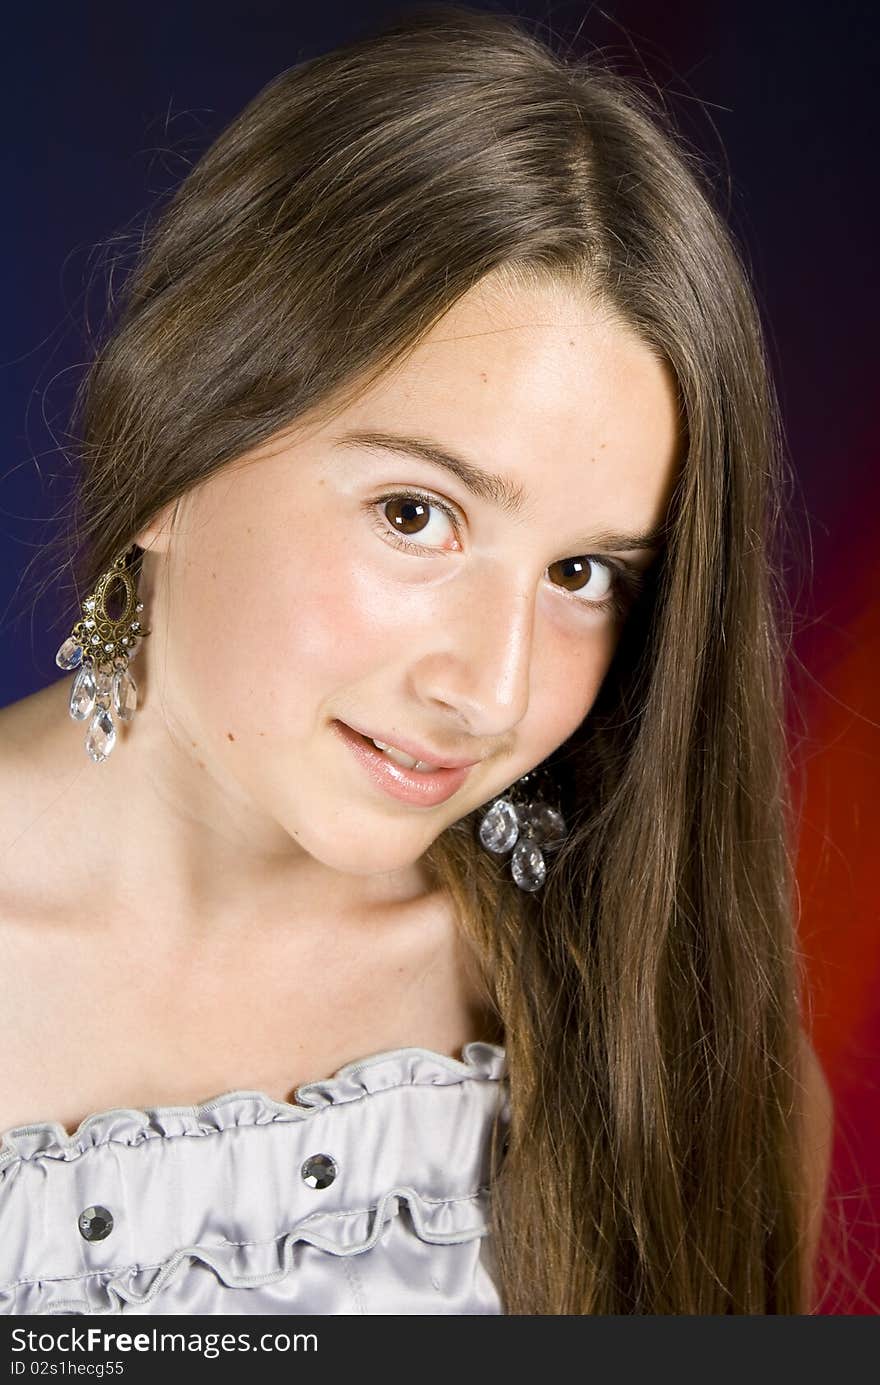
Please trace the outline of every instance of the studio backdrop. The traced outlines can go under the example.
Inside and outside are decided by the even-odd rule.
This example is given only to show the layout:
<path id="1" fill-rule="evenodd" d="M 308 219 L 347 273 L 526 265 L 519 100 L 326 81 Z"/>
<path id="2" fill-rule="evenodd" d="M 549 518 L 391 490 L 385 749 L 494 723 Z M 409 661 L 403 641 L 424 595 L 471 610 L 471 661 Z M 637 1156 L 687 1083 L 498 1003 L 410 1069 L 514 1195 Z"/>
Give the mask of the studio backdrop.
<path id="1" fill-rule="evenodd" d="M 598 46 L 660 95 L 687 141 L 701 153 L 751 271 L 769 339 L 793 474 L 789 516 L 797 541 L 785 576 L 795 615 L 792 647 L 791 764 L 801 810 L 798 868 L 801 940 L 809 971 L 809 1029 L 834 1092 L 836 1132 L 828 1211 L 836 1253 L 822 1262 L 824 1314 L 874 1314 L 880 1305 L 880 1063 L 880 880 L 876 852 L 880 819 L 880 476 L 876 461 L 876 232 L 867 205 L 876 165 L 876 6 L 851 0 L 828 5 L 684 0 L 674 7 L 640 0 L 541 4 L 519 3 L 509 8 L 578 52 Z M 0 463 L 0 706 L 62 677 L 53 660 L 71 613 L 72 591 L 56 568 L 58 538 L 76 473 L 67 430 L 74 393 L 108 300 L 133 259 L 143 214 L 167 195 L 228 121 L 275 73 L 352 37 L 392 8 L 367 0 L 293 5 L 282 0 L 233 0 L 140 6 L 92 2 L 18 7 L 5 18 L 6 168 L 3 237 L 2 456 Z M 15 839 L 0 842 L 0 862 L 15 849 Z"/>

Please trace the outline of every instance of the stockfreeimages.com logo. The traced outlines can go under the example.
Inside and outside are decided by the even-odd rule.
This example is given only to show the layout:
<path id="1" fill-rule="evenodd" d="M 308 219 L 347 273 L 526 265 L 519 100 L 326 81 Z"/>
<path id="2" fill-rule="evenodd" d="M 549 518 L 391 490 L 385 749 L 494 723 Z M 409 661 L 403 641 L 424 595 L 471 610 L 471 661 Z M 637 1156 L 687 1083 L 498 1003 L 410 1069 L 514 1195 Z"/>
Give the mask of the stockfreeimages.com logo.
<path id="1" fill-rule="evenodd" d="M 16 1328 L 12 1332 L 12 1352 L 51 1353 L 125 1353 L 170 1352 L 193 1353 L 212 1359 L 225 1352 L 262 1352 L 316 1351 L 318 1347 L 317 1336 L 314 1332 L 302 1333 L 263 1333 L 253 1337 L 250 1333 L 235 1333 L 163 1332 L 156 1328 L 135 1334 L 92 1327 L 84 1330 L 72 1328 L 57 1332 Z M 13 1373 L 18 1373 L 16 1367 L 25 1365 L 24 1361 L 13 1364 Z"/>

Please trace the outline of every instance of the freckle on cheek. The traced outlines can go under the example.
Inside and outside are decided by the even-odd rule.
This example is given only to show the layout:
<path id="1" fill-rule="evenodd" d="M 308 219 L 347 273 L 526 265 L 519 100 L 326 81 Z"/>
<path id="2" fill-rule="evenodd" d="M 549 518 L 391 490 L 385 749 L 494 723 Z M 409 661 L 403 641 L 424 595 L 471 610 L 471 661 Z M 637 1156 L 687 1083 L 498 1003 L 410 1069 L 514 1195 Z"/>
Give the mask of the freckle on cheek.
<path id="1" fill-rule="evenodd" d="M 233 733 L 229 732 L 227 732 L 227 736 L 230 742 L 235 740 Z"/>

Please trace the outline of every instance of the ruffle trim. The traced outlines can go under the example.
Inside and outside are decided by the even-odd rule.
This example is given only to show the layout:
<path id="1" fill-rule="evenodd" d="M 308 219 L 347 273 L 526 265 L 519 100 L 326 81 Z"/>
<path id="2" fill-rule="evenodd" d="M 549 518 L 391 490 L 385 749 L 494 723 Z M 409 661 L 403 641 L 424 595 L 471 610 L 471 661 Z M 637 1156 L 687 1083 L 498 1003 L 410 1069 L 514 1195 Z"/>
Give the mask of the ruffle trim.
<path id="1" fill-rule="evenodd" d="M 416 1046 L 386 1051 L 346 1064 L 330 1077 L 303 1084 L 295 1090 L 293 1102 L 277 1101 L 261 1090 L 231 1090 L 196 1106 L 162 1106 L 147 1108 L 114 1108 L 87 1116 L 71 1135 L 57 1120 L 12 1128 L 3 1134 L 0 1146 L 0 1178 L 16 1162 L 41 1158 L 76 1159 L 93 1147 L 112 1142 L 134 1146 L 155 1137 L 206 1136 L 232 1127 L 304 1120 L 323 1107 L 359 1100 L 368 1095 L 403 1086 L 450 1085 L 473 1079 L 500 1080 L 506 1075 L 507 1065 L 505 1048 L 479 1040 L 464 1045 L 461 1060 Z"/>
<path id="2" fill-rule="evenodd" d="M 357 1255 L 370 1249 L 380 1239 L 386 1224 L 401 1214 L 401 1203 L 405 1203 L 416 1235 L 425 1242 L 437 1244 L 464 1243 L 487 1235 L 488 1189 L 482 1188 L 471 1196 L 431 1203 L 409 1186 L 391 1188 L 374 1208 L 340 1213 L 315 1213 L 279 1238 L 265 1243 L 183 1247 L 160 1265 L 91 1272 L 74 1281 L 69 1279 L 25 1281 L 0 1291 L 0 1312 L 22 1314 L 121 1314 L 125 1303 L 142 1306 L 160 1294 L 191 1262 L 211 1268 L 224 1285 L 236 1289 L 261 1287 L 284 1279 L 295 1267 L 297 1244 L 306 1244 L 336 1256 Z M 74 1283 L 82 1289 L 80 1297 L 70 1296 Z"/>

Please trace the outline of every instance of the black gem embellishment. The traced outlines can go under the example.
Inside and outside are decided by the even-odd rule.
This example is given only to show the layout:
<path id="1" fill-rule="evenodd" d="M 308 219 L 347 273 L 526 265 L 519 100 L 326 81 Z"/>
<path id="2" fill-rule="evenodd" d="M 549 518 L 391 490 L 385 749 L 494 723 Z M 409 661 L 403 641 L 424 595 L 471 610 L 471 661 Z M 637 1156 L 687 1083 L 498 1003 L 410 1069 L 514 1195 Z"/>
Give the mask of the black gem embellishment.
<path id="1" fill-rule="evenodd" d="M 113 1229 L 114 1221 L 113 1216 L 107 1208 L 100 1205 L 93 1205 L 83 1210 L 78 1219 L 78 1227 L 83 1237 L 90 1242 L 100 1241 L 106 1238 Z"/>
<path id="2" fill-rule="evenodd" d="M 312 1188 L 321 1189 L 328 1186 L 333 1182 L 337 1175 L 337 1168 L 333 1159 L 325 1154 L 316 1154 L 308 1158 L 303 1164 L 301 1170 L 301 1175 L 305 1183 Z"/>

